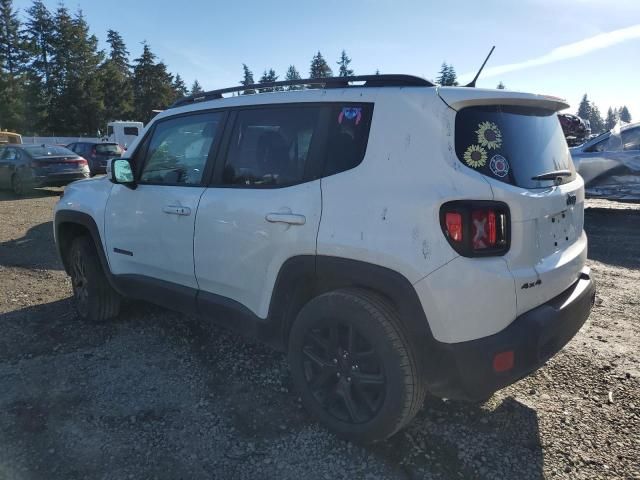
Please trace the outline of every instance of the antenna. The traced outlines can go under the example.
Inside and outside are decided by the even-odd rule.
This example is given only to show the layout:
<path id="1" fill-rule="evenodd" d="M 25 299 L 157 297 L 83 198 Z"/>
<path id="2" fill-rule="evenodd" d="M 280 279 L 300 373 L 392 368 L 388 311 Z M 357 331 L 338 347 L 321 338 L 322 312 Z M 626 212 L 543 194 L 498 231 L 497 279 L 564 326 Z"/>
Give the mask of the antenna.
<path id="1" fill-rule="evenodd" d="M 477 80 L 485 65 L 492 54 L 495 48 L 493 45 L 490 51 L 479 70 L 473 79 L 469 84 L 465 85 L 465 87 L 468 87 L 475 88 Z"/>

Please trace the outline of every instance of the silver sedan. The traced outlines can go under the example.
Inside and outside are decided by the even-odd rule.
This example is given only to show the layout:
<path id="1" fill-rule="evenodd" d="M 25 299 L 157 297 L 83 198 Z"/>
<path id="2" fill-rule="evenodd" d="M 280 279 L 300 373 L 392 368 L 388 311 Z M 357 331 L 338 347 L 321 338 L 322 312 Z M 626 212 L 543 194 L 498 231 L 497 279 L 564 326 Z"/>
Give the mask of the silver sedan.
<path id="1" fill-rule="evenodd" d="M 570 149 L 573 160 L 578 172 L 584 179 L 587 194 L 591 196 L 603 197 L 615 199 L 640 200 L 640 122 L 617 127 L 590 140 L 579 146 Z"/>

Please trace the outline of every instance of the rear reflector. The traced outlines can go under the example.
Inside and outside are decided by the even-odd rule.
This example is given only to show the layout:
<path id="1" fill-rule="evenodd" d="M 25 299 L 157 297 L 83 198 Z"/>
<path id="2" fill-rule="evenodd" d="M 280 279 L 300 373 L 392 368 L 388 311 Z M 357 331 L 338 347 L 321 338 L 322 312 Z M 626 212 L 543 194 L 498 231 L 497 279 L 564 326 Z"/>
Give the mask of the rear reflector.
<path id="1" fill-rule="evenodd" d="M 504 351 L 506 352 L 501 352 L 495 355 L 493 361 L 493 370 L 498 373 L 507 371 L 512 369 L 514 365 L 514 351 Z"/>
<path id="2" fill-rule="evenodd" d="M 460 242 L 463 238 L 462 225 L 462 215 L 459 213 L 451 212 L 447 212 L 445 218 L 446 226 L 448 235 L 450 239 L 456 242 Z"/>

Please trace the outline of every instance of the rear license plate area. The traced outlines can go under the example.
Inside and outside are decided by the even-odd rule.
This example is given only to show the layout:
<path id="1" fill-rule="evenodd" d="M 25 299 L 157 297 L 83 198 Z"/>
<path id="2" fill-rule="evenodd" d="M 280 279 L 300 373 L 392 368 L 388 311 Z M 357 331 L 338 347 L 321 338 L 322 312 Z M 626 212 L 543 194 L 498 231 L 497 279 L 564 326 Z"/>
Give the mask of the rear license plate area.
<path id="1" fill-rule="evenodd" d="M 574 213 L 572 209 L 567 209 L 556 214 L 545 217 L 542 221 L 542 225 L 540 229 L 541 235 L 541 247 L 545 253 L 551 253 L 565 248 L 576 240 L 577 232 L 574 219 Z"/>

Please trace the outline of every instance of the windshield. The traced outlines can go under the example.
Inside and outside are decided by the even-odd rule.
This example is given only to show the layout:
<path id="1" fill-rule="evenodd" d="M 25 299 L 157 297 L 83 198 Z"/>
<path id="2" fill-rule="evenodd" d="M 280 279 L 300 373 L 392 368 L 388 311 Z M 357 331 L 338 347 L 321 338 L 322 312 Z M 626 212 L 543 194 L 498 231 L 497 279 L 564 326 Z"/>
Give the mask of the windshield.
<path id="1" fill-rule="evenodd" d="M 565 184 L 575 178 L 575 171 L 561 126 L 555 112 L 540 108 L 496 105 L 486 106 L 469 107 L 461 110 L 456 117 L 456 150 L 459 160 L 469 167 L 497 180 L 516 185 L 525 188 L 544 188 L 554 184 L 554 180 L 532 180 L 535 176 L 567 169 L 571 175 L 562 177 Z"/>
<path id="2" fill-rule="evenodd" d="M 58 146 L 50 146 L 43 145 L 39 146 L 34 146 L 24 147 L 24 149 L 30 156 L 35 158 L 39 157 L 58 156 L 76 156 L 76 154 L 70 150 L 64 147 Z"/>
<path id="3" fill-rule="evenodd" d="M 96 145 L 96 153 L 99 154 L 108 154 L 119 155 L 123 153 L 123 152 L 119 145 L 117 144 L 100 144 Z"/>

